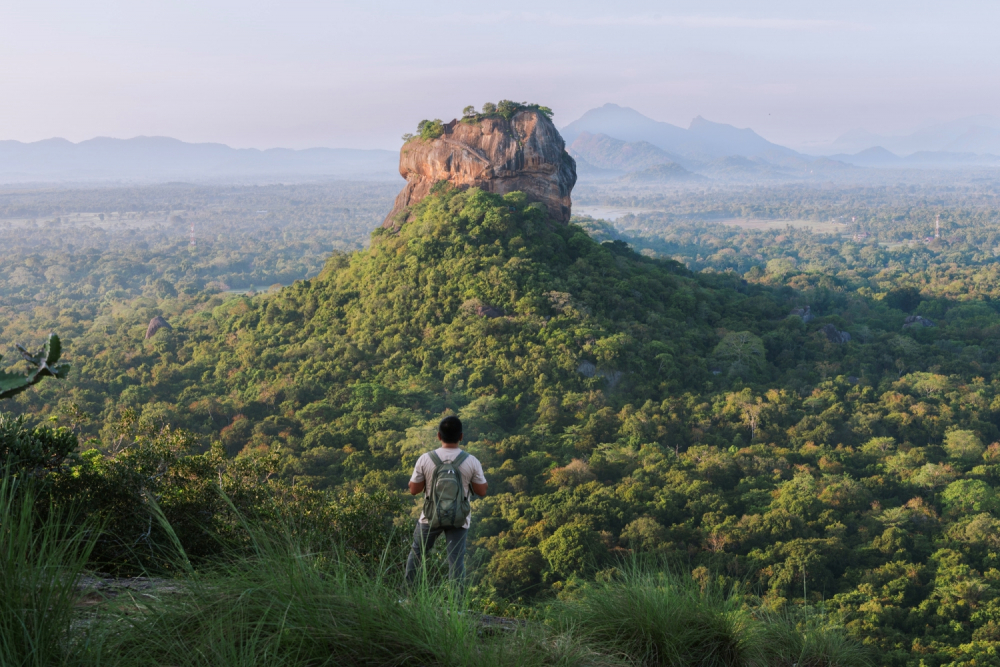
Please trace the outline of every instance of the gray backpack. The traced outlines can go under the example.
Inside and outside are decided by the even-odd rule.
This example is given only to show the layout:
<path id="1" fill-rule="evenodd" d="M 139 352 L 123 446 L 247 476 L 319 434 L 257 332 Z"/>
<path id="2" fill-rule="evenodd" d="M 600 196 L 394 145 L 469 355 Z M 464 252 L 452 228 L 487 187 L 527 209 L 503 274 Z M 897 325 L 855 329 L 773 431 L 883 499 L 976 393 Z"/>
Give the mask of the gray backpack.
<path id="1" fill-rule="evenodd" d="M 435 465 L 435 469 L 426 488 L 423 512 L 432 529 L 443 528 L 463 528 L 471 512 L 471 501 L 463 485 L 459 467 L 469 455 L 463 450 L 453 461 L 443 462 L 433 450 L 429 456 Z"/>

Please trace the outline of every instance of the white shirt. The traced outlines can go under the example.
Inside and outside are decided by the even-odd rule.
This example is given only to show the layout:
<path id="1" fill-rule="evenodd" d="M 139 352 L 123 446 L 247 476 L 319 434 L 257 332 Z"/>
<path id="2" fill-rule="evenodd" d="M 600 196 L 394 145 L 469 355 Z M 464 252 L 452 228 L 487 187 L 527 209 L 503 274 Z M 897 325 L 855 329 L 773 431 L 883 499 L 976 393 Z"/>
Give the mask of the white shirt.
<path id="1" fill-rule="evenodd" d="M 466 493 L 470 493 L 470 483 L 485 484 L 486 480 L 481 463 L 476 457 L 470 454 L 459 466 L 459 471 L 462 483 Z M 431 479 L 435 468 L 434 462 L 430 457 L 428 452 L 418 457 L 410 482 L 415 483 L 427 482 Z M 449 448 L 441 447 L 434 451 L 443 464 L 455 460 L 463 450 L 459 448 Z M 466 518 L 463 528 L 468 529 L 471 524 L 471 511 L 470 516 Z M 418 522 L 427 524 L 428 520 L 422 511 Z"/>

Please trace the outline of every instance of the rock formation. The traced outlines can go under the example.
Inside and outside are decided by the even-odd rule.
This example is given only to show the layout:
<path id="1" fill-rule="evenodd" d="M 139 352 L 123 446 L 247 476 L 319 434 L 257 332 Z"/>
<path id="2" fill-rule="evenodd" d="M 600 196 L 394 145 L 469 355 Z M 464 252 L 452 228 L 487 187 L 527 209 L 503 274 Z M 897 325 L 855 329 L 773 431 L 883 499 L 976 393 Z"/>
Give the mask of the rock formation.
<path id="1" fill-rule="evenodd" d="M 412 138 L 401 148 L 399 172 L 408 182 L 396 198 L 394 207 L 383 223 L 383 227 L 397 227 L 407 220 L 409 208 L 425 197 L 435 183 L 444 180 L 459 188 L 477 187 L 496 194 L 523 191 L 530 201 L 540 202 L 546 206 L 552 218 L 568 223 L 571 212 L 571 191 L 577 180 L 575 161 L 566 151 L 564 142 L 550 119 L 539 110 L 523 109 L 514 114 L 510 120 L 497 116 L 472 119 L 455 120 L 443 125 L 443 134 L 435 139 Z"/>
<path id="2" fill-rule="evenodd" d="M 905 318 L 903 328 L 932 327 L 936 326 L 934 322 L 928 318 L 918 315 L 912 315 Z"/>
<path id="3" fill-rule="evenodd" d="M 848 343 L 851 339 L 851 336 L 848 332 L 839 330 L 832 324 L 826 324 L 820 329 L 831 343 L 838 344 Z"/>
<path id="4" fill-rule="evenodd" d="M 145 339 L 150 339 L 158 331 L 164 328 L 168 330 L 172 329 L 171 325 L 161 316 L 157 315 L 151 319 L 146 332 Z"/>
<path id="5" fill-rule="evenodd" d="M 803 323 L 807 323 L 814 319 L 814 317 L 811 313 L 811 308 L 808 304 L 804 308 L 800 307 L 795 308 L 790 311 L 790 316 L 796 316 L 800 317 Z"/>

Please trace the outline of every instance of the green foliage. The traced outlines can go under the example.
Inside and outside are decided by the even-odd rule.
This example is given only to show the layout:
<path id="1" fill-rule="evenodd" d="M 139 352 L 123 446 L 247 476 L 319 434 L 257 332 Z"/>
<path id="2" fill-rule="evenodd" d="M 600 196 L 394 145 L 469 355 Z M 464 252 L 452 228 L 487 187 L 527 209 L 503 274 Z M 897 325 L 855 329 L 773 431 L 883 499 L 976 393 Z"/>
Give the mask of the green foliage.
<path id="1" fill-rule="evenodd" d="M 542 582 L 542 575 L 545 568 L 545 559 L 540 549 L 530 546 L 525 546 L 504 551 L 497 554 L 489 563 L 489 577 L 492 584 L 501 596 L 512 599 L 526 595 L 530 596 L 535 593 Z"/>
<path id="2" fill-rule="evenodd" d="M 548 563 L 553 573 L 562 577 L 569 577 L 583 575 L 599 561 L 603 550 L 598 534 L 584 522 L 573 522 L 560 527 L 549 537 L 540 543 L 540 552 Z"/>
<path id="3" fill-rule="evenodd" d="M 407 587 L 402 600 L 399 569 L 388 563 L 363 564 L 334 541 L 323 548 L 290 525 L 264 527 L 243 521 L 251 550 L 236 552 L 172 580 L 153 581 L 137 612 L 133 596 L 105 601 L 89 607 L 85 617 L 74 616 L 75 589 L 87 543 L 71 532 L 65 537 L 49 522 L 37 533 L 31 520 L 11 522 L 31 508 L 30 502 L 9 508 L 0 501 L 4 527 L 0 575 L 5 594 L 0 607 L 3 664 L 32 665 L 133 665 L 137 664 L 224 665 L 258 664 L 323 666 L 327 665 L 448 664 L 622 667 L 637 664 L 771 665 L 816 664 L 843 666 L 867 664 L 857 643 L 845 641 L 829 623 L 794 629 L 786 618 L 738 606 L 736 597 L 719 595 L 714 587 L 703 593 L 692 580 L 662 574 L 613 576 L 606 584 L 582 588 L 575 599 L 541 608 L 526 622 L 483 616 L 468 609 L 473 600 L 457 597 L 451 588 L 421 584 Z M 0 484 L 0 500 L 9 488 Z"/>
<path id="4" fill-rule="evenodd" d="M 941 494 L 944 507 L 949 512 L 957 516 L 987 512 L 995 512 L 1000 510 L 1000 501 L 991 487 L 981 480 L 970 480 L 966 479 L 953 482 L 946 487 Z"/>
<path id="5" fill-rule="evenodd" d="M 980 460 L 985 448 L 980 440 L 973 431 L 960 429 L 951 431 L 946 435 L 945 440 L 944 447 L 950 458 L 956 459 L 965 462 L 974 462 Z"/>
<path id="6" fill-rule="evenodd" d="M 467 122 L 477 122 L 485 118 L 498 117 L 510 121 L 519 111 L 538 111 L 547 118 L 551 120 L 554 114 L 551 108 L 533 103 L 523 102 L 519 103 L 508 100 L 502 100 L 496 104 L 488 102 L 483 104 L 481 112 L 477 113 L 474 107 L 468 106 L 463 111 L 463 120 Z"/>
<path id="7" fill-rule="evenodd" d="M 230 459 L 218 445 L 202 453 L 194 452 L 196 441 L 191 433 L 156 425 L 126 409 L 115 429 L 107 450 L 90 449 L 79 453 L 77 436 L 67 428 L 27 427 L 25 419 L 0 413 L 0 454 L 6 458 L 5 473 L 37 480 L 46 498 L 61 507 L 84 508 L 87 519 L 103 526 L 95 535 L 91 558 L 106 570 L 170 571 L 174 568 L 173 547 L 175 539 L 181 542 L 188 558 L 200 563 L 215 556 L 221 549 L 236 552 L 252 547 L 247 542 L 240 516 L 248 516 L 261 527 L 293 526 L 296 534 L 308 535 L 316 544 L 336 542 L 360 562 L 376 562 L 386 548 L 395 547 L 392 519 L 402 509 L 398 498 L 384 492 L 337 494 L 292 485 L 273 477 L 279 463 L 276 456 L 252 452 Z M 171 527 L 169 532 L 155 520 L 158 515 Z"/>
<path id="8" fill-rule="evenodd" d="M 70 367 L 68 363 L 59 361 L 61 354 L 61 343 L 58 336 L 54 334 L 50 334 L 43 350 L 35 354 L 28 353 L 21 345 L 16 346 L 30 369 L 26 375 L 13 374 L 0 370 L 0 399 L 9 398 L 24 391 L 47 377 L 63 378 L 68 374 Z M 0 354 L 0 363 L 3 358 Z"/>
<path id="9" fill-rule="evenodd" d="M 0 263 L 0 340 L 19 340 L 41 347 L 49 331 L 55 331 L 65 340 L 73 340 L 93 326 L 95 318 L 107 315 L 113 305 L 139 298 L 153 313 L 171 317 L 171 303 L 188 303 L 231 291 L 263 290 L 317 274 L 332 253 L 355 250 L 366 245 L 371 229 L 381 222 L 399 187 L 394 183 L 353 183 L 340 181 L 320 185 L 206 186 L 175 184 L 140 187 L 26 190 L 21 188 L 0 192 L 0 244 L 5 262 Z M 189 245 L 190 224 L 195 225 L 197 246 Z M 174 299 L 159 281 L 164 281 L 179 295 Z"/>
<path id="10" fill-rule="evenodd" d="M 443 135 L 445 130 L 443 121 L 439 119 L 433 120 L 423 120 L 418 123 L 416 137 L 425 140 L 433 140 Z"/>
<path id="11" fill-rule="evenodd" d="M 710 579 L 707 570 L 696 571 L 701 580 L 675 574 L 668 569 L 650 571 L 634 562 L 617 572 L 610 583 L 589 585 L 578 592 L 572 600 L 556 605 L 553 612 L 560 622 L 558 627 L 574 628 L 580 637 L 607 652 L 623 655 L 633 664 L 682 666 L 693 665 L 733 666 L 818 665 L 841 666 L 873 664 L 867 652 L 850 640 L 830 621 L 820 622 L 810 619 L 798 624 L 790 617 L 748 607 L 744 596 L 733 590 L 727 591 Z"/>
<path id="12" fill-rule="evenodd" d="M 908 287 L 896 288 L 889 291 L 884 298 L 885 303 L 891 307 L 910 313 L 919 306 L 921 299 L 920 291 L 916 287 L 910 286 Z"/>
<path id="13" fill-rule="evenodd" d="M 713 357 L 722 367 L 727 375 L 735 378 L 758 379 L 766 367 L 766 355 L 764 345 L 760 338 L 748 331 L 728 332 L 713 350 Z"/>
<path id="14" fill-rule="evenodd" d="M 0 478 L 0 664 L 24 667 L 43 667 L 72 664 L 80 648 L 69 631 L 75 620 L 79 580 L 94 544 L 94 522 L 77 523 L 66 511 L 49 511 L 40 516 L 36 509 L 39 494 L 33 480 L 13 476 L 6 468 Z"/>
<path id="15" fill-rule="evenodd" d="M 999 609 L 995 488 L 1000 482 L 1000 367 L 995 211 L 989 184 L 949 192 L 934 185 L 863 190 L 758 187 L 737 192 L 715 187 L 669 196 L 642 191 L 614 206 L 650 205 L 664 211 L 607 223 L 555 224 L 517 192 L 503 197 L 439 186 L 397 233 L 379 231 L 366 251 L 331 256 L 321 276 L 264 295 L 246 296 L 179 287 L 175 276 L 249 276 L 239 241 L 199 252 L 190 268 L 169 252 L 149 252 L 152 268 L 103 272 L 97 260 L 118 255 L 68 253 L 71 276 L 58 275 L 56 256 L 17 249 L 17 272 L 0 267 L 4 337 L 40 341 L 39 332 L 71 327 L 77 369 L 62 383 L 45 383 L 5 404 L 15 414 L 30 415 L 17 432 L 31 435 L 37 418 L 71 430 L 93 450 L 38 469 L 50 498 L 82 498 L 123 535 L 119 543 L 103 537 L 98 556 L 171 568 L 171 543 L 141 489 L 161 508 L 197 569 L 221 553 L 253 554 L 254 544 L 240 528 L 240 515 L 325 541 L 324 524 L 348 533 L 367 569 L 384 553 L 392 561 L 411 521 L 397 501 L 416 456 L 433 446 L 433 427 L 443 414 L 458 413 L 467 424 L 467 444 L 485 465 L 492 495 L 475 502 L 469 561 L 481 564 L 471 591 L 478 603 L 496 609 L 572 597 L 595 580 L 613 582 L 620 555 L 646 551 L 682 555 L 700 584 L 741 585 L 763 597 L 742 596 L 755 619 L 783 618 L 801 631 L 785 643 L 784 656 L 836 650 L 841 633 L 809 634 L 832 623 L 873 647 L 883 665 L 940 664 L 981 659 L 995 649 Z M 270 247 L 253 252 L 253 275 L 276 275 L 329 252 L 326 246 L 310 250 L 292 226 L 251 228 Z M 845 221 L 829 236 L 786 227 L 752 230 L 715 224 L 711 219 L 786 215 L 827 221 L 852 212 L 864 217 L 870 240 Z M 954 207 L 946 242 L 913 243 L 929 212 L 924 196 Z M 910 314 L 889 293 L 912 285 L 921 296 Z M 175 329 L 143 339 L 151 316 L 165 316 Z M 831 341 L 824 326 L 852 333 L 850 343 Z M 314 190 L 304 189 L 304 209 L 322 209 Z M 74 471 L 95 490 L 92 497 L 73 484 Z M 89 265 L 95 269 L 93 289 L 81 283 Z M 120 424 L 128 408 L 142 428 Z M 126 552 L 127 539 L 138 543 L 142 559 Z M 329 234 L 317 217 L 310 233 Z M 597 195 L 578 187 L 574 201 Z"/>
<path id="16" fill-rule="evenodd" d="M 5 469 L 19 474 L 25 472 L 33 476 L 61 470 L 66 458 L 77 448 L 78 440 L 71 430 L 65 427 L 53 428 L 46 426 L 29 427 L 25 416 L 16 417 L 5 413 L 0 413 L 0 460 L 5 461 Z"/>

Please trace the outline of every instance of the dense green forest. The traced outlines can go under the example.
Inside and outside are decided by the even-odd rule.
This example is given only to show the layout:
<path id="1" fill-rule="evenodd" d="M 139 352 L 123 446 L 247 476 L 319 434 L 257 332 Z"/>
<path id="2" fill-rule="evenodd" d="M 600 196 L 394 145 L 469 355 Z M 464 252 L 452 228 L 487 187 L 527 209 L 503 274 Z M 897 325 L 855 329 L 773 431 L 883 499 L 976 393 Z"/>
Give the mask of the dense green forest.
<path id="1" fill-rule="evenodd" d="M 20 312 L 36 307 L 73 310 L 143 295 L 158 298 L 176 294 L 267 288 L 317 274 L 331 251 L 353 251 L 368 243 L 368 233 L 391 200 L 396 186 L 389 184 L 334 183 L 319 185 L 240 187 L 199 186 L 186 184 L 108 189 L 0 190 L 0 331 Z M 73 313 L 86 319 L 94 311 Z M 196 244 L 190 245 L 193 224 Z"/>
<path id="2" fill-rule="evenodd" d="M 72 234 L 28 211 L 28 203 L 9 203 L 7 216 L 37 222 L 0 230 L 23 243 L 2 260 L 1 340 L 37 343 L 51 330 L 68 339 L 69 378 L 43 384 L 5 402 L 4 409 L 46 425 L 36 432 L 54 454 L 32 465 L 70 474 L 58 492 L 87 499 L 98 508 L 131 502 L 122 490 L 142 486 L 143 470 L 162 470 L 154 490 L 195 554 L 211 551 L 190 514 L 230 512 L 200 481 L 215 474 L 240 507 L 271 515 L 283 513 L 258 488 L 267 485 L 352 535 L 358 553 L 373 555 L 364 533 L 397 507 L 414 459 L 433 445 L 434 427 L 443 414 L 457 413 L 467 425 L 467 445 L 483 462 L 492 493 L 475 504 L 472 538 L 477 605 L 512 613 L 531 601 L 584 598 L 597 582 L 614 581 L 632 554 L 659 554 L 703 586 L 740 586 L 759 608 L 777 612 L 810 609 L 878 651 L 881 665 L 994 665 L 1000 645 L 1000 495 L 1000 391 L 995 252 L 1000 223 L 993 185 L 830 190 L 790 187 L 747 191 L 682 190 L 658 200 L 658 212 L 624 217 L 615 225 L 586 217 L 558 226 L 521 196 L 438 189 L 396 235 L 377 229 L 366 249 L 346 253 L 362 245 L 352 227 L 327 217 L 325 200 L 371 195 L 363 186 L 345 195 L 313 190 L 313 226 L 274 222 L 231 235 L 249 218 L 219 216 L 219 234 L 188 257 L 184 234 L 194 206 L 184 200 L 148 207 L 160 216 L 162 241 L 129 265 L 134 251 L 99 244 L 100 231 Z M 804 219 L 855 219 L 837 236 L 796 229 L 747 230 L 711 222 L 727 217 Z M 227 293 L 212 280 L 244 288 L 272 280 L 294 285 L 255 295 Z M 398 533 L 413 525 L 415 504 L 393 518 Z M 144 529 L 134 512 L 117 528 L 123 537 Z M 116 264 L 109 278 L 88 283 L 91 267 Z M 146 339 L 147 325 L 158 314 L 172 325 Z M 99 546 L 103 558 L 126 557 L 114 541 Z M 940 214 L 943 238 L 923 243 Z M 291 193 L 266 194 L 298 211 Z M 254 269 L 235 261 L 254 248 Z M 251 199 L 243 211 L 275 210 Z M 328 256 L 318 276 L 313 261 Z"/>

